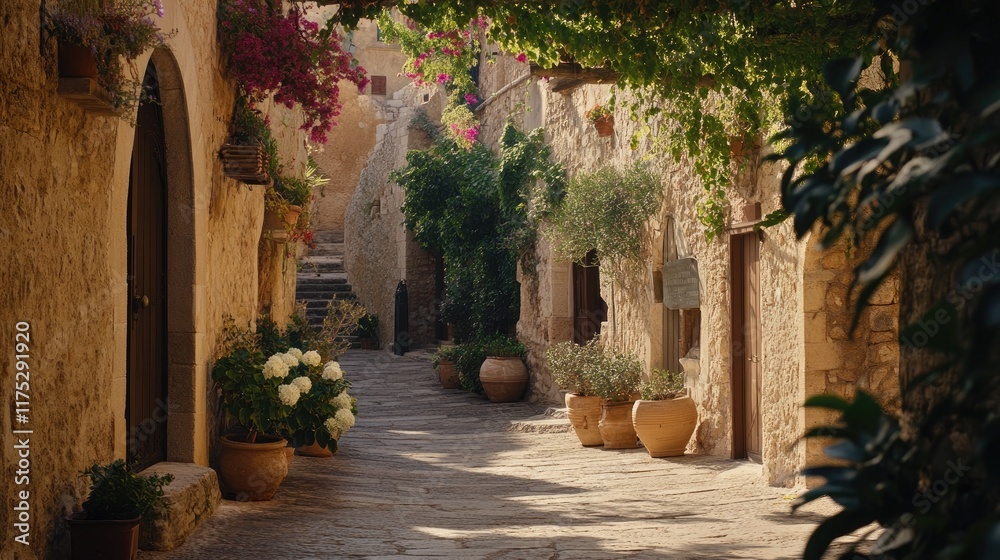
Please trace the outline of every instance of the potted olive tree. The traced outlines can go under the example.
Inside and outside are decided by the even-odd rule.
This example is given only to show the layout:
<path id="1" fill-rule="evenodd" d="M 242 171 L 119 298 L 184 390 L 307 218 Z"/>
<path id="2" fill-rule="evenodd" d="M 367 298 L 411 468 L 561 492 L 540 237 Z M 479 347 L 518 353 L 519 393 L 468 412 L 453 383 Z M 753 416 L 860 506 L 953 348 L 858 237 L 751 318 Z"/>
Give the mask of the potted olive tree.
<path id="1" fill-rule="evenodd" d="M 174 480 L 171 474 L 143 476 L 137 473 L 124 460 L 120 459 L 106 465 L 94 464 L 80 475 L 90 479 L 91 489 L 81 511 L 69 519 L 71 539 L 71 553 L 73 560 L 90 560 L 96 558 L 129 560 L 136 557 L 138 548 L 139 526 L 143 517 L 154 518 L 160 515 L 157 507 L 165 486 Z"/>
<path id="2" fill-rule="evenodd" d="M 638 398 L 638 392 L 643 373 L 642 363 L 632 354 L 615 353 L 601 353 L 599 359 L 585 367 L 585 375 L 591 381 L 595 395 L 602 398 L 602 414 L 599 423 L 599 429 L 606 448 L 611 449 L 637 448 L 637 437 L 632 421 L 632 410 L 634 401 Z"/>
<path id="3" fill-rule="evenodd" d="M 591 381 L 587 376 L 588 366 L 602 359 L 601 349 L 595 339 L 585 345 L 579 345 L 572 342 L 563 342 L 551 346 L 546 353 L 546 365 L 560 389 L 566 391 L 565 402 L 569 419 L 579 440 L 583 446 L 602 446 L 604 442 L 598 426 L 602 411 L 602 399 L 595 394 Z"/>
<path id="4" fill-rule="evenodd" d="M 632 409 L 632 419 L 635 430 L 650 456 L 656 458 L 683 455 L 697 423 L 697 412 L 695 404 L 684 387 L 684 374 L 659 370 L 653 370 L 648 380 L 642 383 L 640 389 L 641 399 L 636 401 Z"/>
<path id="5" fill-rule="evenodd" d="M 479 379 L 488 398 L 493 402 L 515 402 L 522 398 L 528 385 L 528 372 L 523 360 L 525 349 L 523 344 L 512 338 L 504 336 L 500 336 L 484 342 L 482 347 L 486 357 L 480 368 Z"/>

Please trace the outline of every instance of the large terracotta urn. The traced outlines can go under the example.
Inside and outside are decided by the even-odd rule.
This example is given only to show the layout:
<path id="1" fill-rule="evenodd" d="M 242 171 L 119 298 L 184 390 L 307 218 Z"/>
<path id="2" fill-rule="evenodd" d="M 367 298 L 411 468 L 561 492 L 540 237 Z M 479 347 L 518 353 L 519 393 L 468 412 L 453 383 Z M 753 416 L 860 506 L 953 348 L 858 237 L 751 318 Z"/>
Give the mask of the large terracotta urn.
<path id="1" fill-rule="evenodd" d="M 513 357 L 487 357 L 480 369 L 480 381 L 489 400 L 495 402 L 512 402 L 519 401 L 523 396 L 528 384 L 527 368 L 519 356 Z"/>
<path id="2" fill-rule="evenodd" d="M 614 402 L 605 400 L 602 405 L 602 413 L 599 423 L 599 429 L 606 449 L 628 449 L 638 447 L 636 434 L 632 421 L 632 415 L 633 401 Z"/>
<path id="3" fill-rule="evenodd" d="M 285 439 L 277 436 L 258 435 L 253 443 L 247 442 L 246 436 L 232 434 L 221 437 L 221 451 L 219 457 L 219 473 L 223 488 L 240 501 L 269 501 L 289 471 L 285 448 L 287 443 Z"/>
<path id="4" fill-rule="evenodd" d="M 581 444 L 586 447 L 603 445 L 604 441 L 601 435 L 599 424 L 602 412 L 602 398 L 594 396 L 585 396 L 569 393 L 565 397 L 568 417 Z"/>
<path id="5" fill-rule="evenodd" d="M 637 400 L 632 409 L 632 419 L 636 433 L 651 457 L 667 457 L 683 455 L 697 423 L 697 411 L 695 402 L 687 395 L 673 399 L 659 400 Z"/>
<path id="6" fill-rule="evenodd" d="M 448 360 L 441 360 L 437 366 L 440 382 L 443 388 L 448 389 L 460 389 L 461 385 L 459 375 L 455 363 Z"/>

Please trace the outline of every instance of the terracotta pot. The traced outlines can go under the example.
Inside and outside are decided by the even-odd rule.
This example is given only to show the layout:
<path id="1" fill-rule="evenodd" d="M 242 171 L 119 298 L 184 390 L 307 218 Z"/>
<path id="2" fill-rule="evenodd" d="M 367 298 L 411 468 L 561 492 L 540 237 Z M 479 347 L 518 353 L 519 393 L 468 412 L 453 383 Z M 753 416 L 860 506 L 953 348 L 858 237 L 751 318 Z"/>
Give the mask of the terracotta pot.
<path id="1" fill-rule="evenodd" d="M 59 40 L 57 53 L 59 76 L 65 78 L 86 78 L 97 79 L 98 77 L 97 62 L 92 50 L 88 47 L 60 41 Z"/>
<path id="2" fill-rule="evenodd" d="M 333 449 L 321 446 L 315 440 L 314 443 L 310 445 L 301 445 L 296 448 L 296 451 L 298 455 L 310 457 L 332 457 L 336 452 L 338 448 L 336 441 L 332 441 Z"/>
<path id="3" fill-rule="evenodd" d="M 578 395 L 570 393 L 565 396 L 568 417 L 582 446 L 600 446 L 605 444 L 598 427 L 602 412 L 602 401 L 600 397 Z"/>
<path id="4" fill-rule="evenodd" d="M 358 340 L 360 341 L 361 349 L 366 350 L 379 350 L 379 345 L 376 339 L 370 338 L 362 338 Z"/>
<path id="5" fill-rule="evenodd" d="M 128 520 L 90 520 L 79 518 L 69 518 L 71 541 L 71 560 L 132 560 L 136 558 L 138 549 L 140 517 Z"/>
<path id="6" fill-rule="evenodd" d="M 594 125 L 597 131 L 599 137 L 609 137 L 614 135 L 614 119 L 613 115 L 609 115 L 594 121 Z"/>
<path id="7" fill-rule="evenodd" d="M 694 402 L 688 395 L 673 399 L 656 401 L 639 400 L 635 402 L 632 411 L 632 419 L 635 431 L 651 457 L 666 457 L 683 455 L 697 423 L 697 410 Z"/>
<path id="8" fill-rule="evenodd" d="M 258 435 L 255 443 L 246 443 L 246 435 L 228 435 L 221 438 L 221 449 L 218 462 L 218 471 L 223 487 L 239 501 L 263 501 L 270 500 L 288 472 L 288 461 L 285 450 L 287 441 L 277 436 Z"/>
<path id="9" fill-rule="evenodd" d="M 486 358 L 480 369 L 480 379 L 487 397 L 493 402 L 512 402 L 519 401 L 523 396 L 528 384 L 528 378 L 527 369 L 520 357 L 491 357 Z"/>
<path id="10" fill-rule="evenodd" d="M 461 387 L 460 379 L 454 362 L 445 360 L 441 360 L 437 367 L 440 381 L 443 388 L 448 389 L 460 389 Z"/>
<path id="11" fill-rule="evenodd" d="M 289 445 L 286 445 L 285 449 L 284 447 L 286 458 L 289 464 L 291 463 L 294 457 L 295 452 L 295 448 Z"/>
<path id="12" fill-rule="evenodd" d="M 633 401 L 616 402 L 604 401 L 602 405 L 602 413 L 599 423 L 599 429 L 606 449 L 626 449 L 638 447 L 636 433 L 632 423 L 632 413 Z"/>
<path id="13" fill-rule="evenodd" d="M 291 227 L 295 226 L 303 209 L 301 206 L 295 205 L 289 205 L 284 216 L 284 220 L 287 225 Z"/>

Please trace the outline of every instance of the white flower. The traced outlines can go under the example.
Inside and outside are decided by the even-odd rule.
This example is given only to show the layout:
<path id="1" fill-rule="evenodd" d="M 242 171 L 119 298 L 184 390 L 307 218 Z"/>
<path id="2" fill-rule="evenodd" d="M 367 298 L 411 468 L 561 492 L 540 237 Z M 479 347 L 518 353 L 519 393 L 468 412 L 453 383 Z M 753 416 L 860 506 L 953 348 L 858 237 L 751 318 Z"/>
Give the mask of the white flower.
<path id="1" fill-rule="evenodd" d="M 331 361 L 326 364 L 322 375 L 323 379 L 330 380 L 337 380 L 343 378 L 343 371 L 337 361 Z"/>
<path id="2" fill-rule="evenodd" d="M 282 359 L 280 355 L 276 354 L 268 359 L 263 368 L 263 374 L 266 380 L 267 379 L 278 377 L 284 378 L 288 373 L 288 366 Z"/>
<path id="3" fill-rule="evenodd" d="M 300 390 L 296 385 L 290 384 L 283 384 L 278 386 L 278 395 L 282 403 L 288 406 L 294 406 L 300 398 Z"/>
<path id="4" fill-rule="evenodd" d="M 293 356 L 297 359 L 301 359 L 303 355 L 302 351 L 300 349 L 292 347 L 294 348 L 288 348 L 287 354 L 289 354 Z"/>
<path id="5" fill-rule="evenodd" d="M 311 367 L 320 365 L 322 359 L 318 352 L 311 350 L 301 356 L 301 362 Z"/>
<path id="6" fill-rule="evenodd" d="M 331 403 L 336 405 L 338 409 L 344 409 L 351 410 L 352 402 L 351 398 L 346 391 L 342 391 L 338 396 L 334 397 L 331 401 Z"/>
<path id="7" fill-rule="evenodd" d="M 324 422 L 324 426 L 329 433 L 336 438 L 340 436 L 343 430 L 336 418 L 331 417 Z"/>
<path id="8" fill-rule="evenodd" d="M 299 365 L 299 361 L 298 358 L 291 354 L 287 353 L 282 353 L 284 354 L 279 354 L 281 358 L 287 366 L 292 367 Z"/>
<path id="9" fill-rule="evenodd" d="M 349 408 L 341 408 L 336 412 L 335 417 L 338 422 L 344 427 L 344 431 L 354 426 L 355 422 L 355 417 L 351 412 Z"/>
<path id="10" fill-rule="evenodd" d="M 312 387 L 312 383 L 310 379 L 306 376 L 302 376 L 296 378 L 291 381 L 291 384 L 297 387 L 301 394 L 305 394 L 309 392 Z"/>

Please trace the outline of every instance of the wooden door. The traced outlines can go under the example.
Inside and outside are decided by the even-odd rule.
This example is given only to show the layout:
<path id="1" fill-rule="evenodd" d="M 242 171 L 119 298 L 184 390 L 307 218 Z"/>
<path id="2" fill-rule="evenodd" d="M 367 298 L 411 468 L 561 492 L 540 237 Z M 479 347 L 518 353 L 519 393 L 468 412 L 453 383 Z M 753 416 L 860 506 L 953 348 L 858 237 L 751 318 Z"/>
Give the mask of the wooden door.
<path id="1" fill-rule="evenodd" d="M 681 349 L 682 330 L 681 325 L 681 311 L 677 309 L 671 309 L 664 304 L 662 320 L 662 349 L 663 369 L 673 372 L 679 372 L 683 371 L 679 361 L 682 356 Z M 672 218 L 668 218 L 666 224 L 662 250 L 664 264 L 674 261 L 679 257 L 674 238 L 674 222 Z"/>
<path id="2" fill-rule="evenodd" d="M 759 236 L 755 233 L 736 234 L 730 237 L 731 261 L 731 304 L 733 415 L 733 458 L 748 458 L 756 462 L 761 462 L 762 437 L 761 420 L 761 363 L 759 257 Z"/>
<path id="3" fill-rule="evenodd" d="M 572 264 L 574 311 L 574 341 L 578 344 L 584 344 L 600 333 L 601 323 L 607 319 L 607 307 L 600 294 L 600 284 L 599 269 L 596 251 L 591 251 L 586 257 L 585 266 L 576 263 Z"/>
<path id="4" fill-rule="evenodd" d="M 166 423 L 167 419 L 166 370 L 166 175 L 162 109 L 158 102 L 150 101 L 141 104 L 138 109 L 134 146 L 131 161 L 128 218 L 128 292 L 129 296 L 126 421 L 128 428 L 127 450 L 129 459 L 142 468 L 166 459 Z M 150 63 L 142 86 L 153 99 L 159 98 L 155 67 Z"/>

